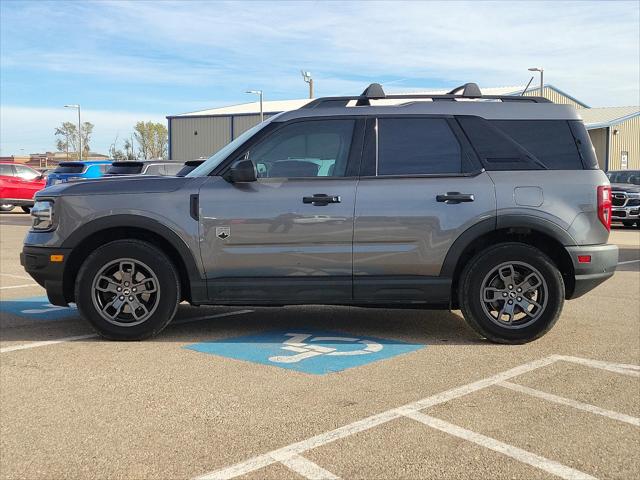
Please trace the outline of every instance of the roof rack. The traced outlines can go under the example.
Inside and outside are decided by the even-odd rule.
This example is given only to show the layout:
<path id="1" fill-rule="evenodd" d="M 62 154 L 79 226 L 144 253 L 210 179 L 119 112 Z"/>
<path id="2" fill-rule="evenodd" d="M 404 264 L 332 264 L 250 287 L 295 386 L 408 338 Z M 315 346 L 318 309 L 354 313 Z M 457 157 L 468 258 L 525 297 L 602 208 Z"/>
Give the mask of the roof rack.
<path id="1" fill-rule="evenodd" d="M 482 95 L 481 91 L 477 84 L 473 83 L 467 83 L 455 88 L 446 94 L 386 94 L 380 84 L 376 83 L 372 83 L 359 96 L 348 96 L 326 97 L 315 99 L 300 108 L 305 109 L 335 107 L 345 107 L 351 101 L 356 101 L 356 106 L 371 106 L 371 100 L 392 99 L 421 99 L 426 98 L 436 101 L 455 101 L 459 99 L 465 99 L 500 100 L 506 102 L 553 103 L 544 97 L 534 96 L 494 95 Z"/>

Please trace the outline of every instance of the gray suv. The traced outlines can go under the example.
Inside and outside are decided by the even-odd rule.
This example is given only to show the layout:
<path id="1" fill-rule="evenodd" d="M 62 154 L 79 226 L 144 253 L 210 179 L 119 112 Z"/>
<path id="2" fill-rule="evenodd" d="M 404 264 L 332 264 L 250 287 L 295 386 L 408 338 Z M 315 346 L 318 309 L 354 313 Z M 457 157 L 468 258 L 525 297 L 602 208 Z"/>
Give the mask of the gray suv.
<path id="1" fill-rule="evenodd" d="M 108 339 L 141 339 L 159 333 L 172 319 L 181 300 L 194 305 L 268 305 L 315 304 L 460 309 L 472 329 L 491 341 L 516 344 L 538 339 L 555 324 L 566 300 L 579 297 L 613 275 L 618 261 L 618 247 L 607 244 L 612 213 L 610 184 L 598 165 L 586 129 L 574 108 L 535 97 L 483 96 L 475 84 L 466 84 L 445 95 L 386 95 L 379 84 L 372 84 L 360 96 L 320 98 L 297 110 L 281 113 L 245 132 L 183 178 L 132 177 L 55 185 L 38 193 L 33 212 L 33 225 L 25 240 L 21 260 L 27 272 L 46 289 L 50 301 L 57 306 L 75 302 L 81 315 Z"/>

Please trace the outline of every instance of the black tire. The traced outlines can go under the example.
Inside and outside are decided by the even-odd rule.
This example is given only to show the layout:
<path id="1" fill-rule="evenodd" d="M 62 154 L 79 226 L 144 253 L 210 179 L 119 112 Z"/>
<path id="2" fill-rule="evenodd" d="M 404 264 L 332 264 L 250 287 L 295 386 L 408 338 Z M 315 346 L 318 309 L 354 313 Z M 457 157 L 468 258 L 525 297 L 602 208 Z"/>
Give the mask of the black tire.
<path id="1" fill-rule="evenodd" d="M 10 204 L 4 204 L 0 205 L 0 212 L 6 212 L 10 211 L 14 209 L 14 205 Z"/>
<path id="2" fill-rule="evenodd" d="M 565 298 L 565 288 L 561 273 L 551 259 L 540 250 L 522 243 L 503 243 L 488 248 L 471 259 L 462 271 L 459 284 L 459 305 L 469 326 L 482 336 L 493 342 L 507 344 L 523 344 L 539 338 L 552 328 L 560 316 Z M 539 285 L 535 291 L 528 288 L 538 281 Z M 526 313 L 521 305 L 525 305 L 530 313 Z M 524 278 L 531 278 L 530 282 L 525 283 Z M 521 320 L 517 320 L 516 316 L 521 316 Z M 503 313 L 506 309 L 512 312 Z"/>
<path id="3" fill-rule="evenodd" d="M 633 227 L 636 222 L 632 221 L 624 221 L 622 222 L 625 227 Z"/>
<path id="4" fill-rule="evenodd" d="M 25 213 L 29 214 L 31 211 L 31 207 L 27 206 L 21 206 L 22 211 Z"/>
<path id="5" fill-rule="evenodd" d="M 150 243 L 138 240 L 116 240 L 96 249 L 83 263 L 77 276 L 75 287 L 76 304 L 80 313 L 102 337 L 112 340 L 139 340 L 156 335 L 165 328 L 175 315 L 180 299 L 180 289 L 179 276 L 174 265 L 162 251 Z M 119 293 L 114 292 L 116 288 L 120 288 Z"/>

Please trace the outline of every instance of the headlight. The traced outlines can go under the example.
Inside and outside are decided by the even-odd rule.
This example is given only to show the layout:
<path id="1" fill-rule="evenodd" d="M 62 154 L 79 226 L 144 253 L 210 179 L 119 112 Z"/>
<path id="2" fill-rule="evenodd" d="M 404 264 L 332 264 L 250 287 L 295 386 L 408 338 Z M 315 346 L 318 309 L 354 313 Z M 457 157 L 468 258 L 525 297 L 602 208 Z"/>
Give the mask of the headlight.
<path id="1" fill-rule="evenodd" d="M 33 222 L 32 225 L 33 230 L 48 230 L 52 228 L 53 224 L 53 202 L 48 200 L 41 201 L 36 201 L 31 210 L 31 214 Z"/>

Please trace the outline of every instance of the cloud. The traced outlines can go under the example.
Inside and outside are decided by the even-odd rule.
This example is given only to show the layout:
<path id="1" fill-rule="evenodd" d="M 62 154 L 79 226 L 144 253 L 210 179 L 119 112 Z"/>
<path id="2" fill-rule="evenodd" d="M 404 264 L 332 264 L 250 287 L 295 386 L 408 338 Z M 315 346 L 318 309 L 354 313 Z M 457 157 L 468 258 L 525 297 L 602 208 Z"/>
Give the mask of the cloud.
<path id="1" fill-rule="evenodd" d="M 55 128 L 65 121 L 77 122 L 76 112 L 63 109 L 10 106 L 3 105 L 0 109 L 0 155 L 39 153 L 47 151 L 55 151 Z M 139 121 L 153 121 L 166 124 L 166 119 L 162 116 L 155 114 L 115 111 L 95 110 L 82 110 L 82 122 L 88 121 L 95 125 L 91 143 L 91 150 L 105 154 L 118 135 L 120 148 L 122 141 L 132 133 L 134 124 Z M 25 148 L 24 153 L 19 150 Z"/>

